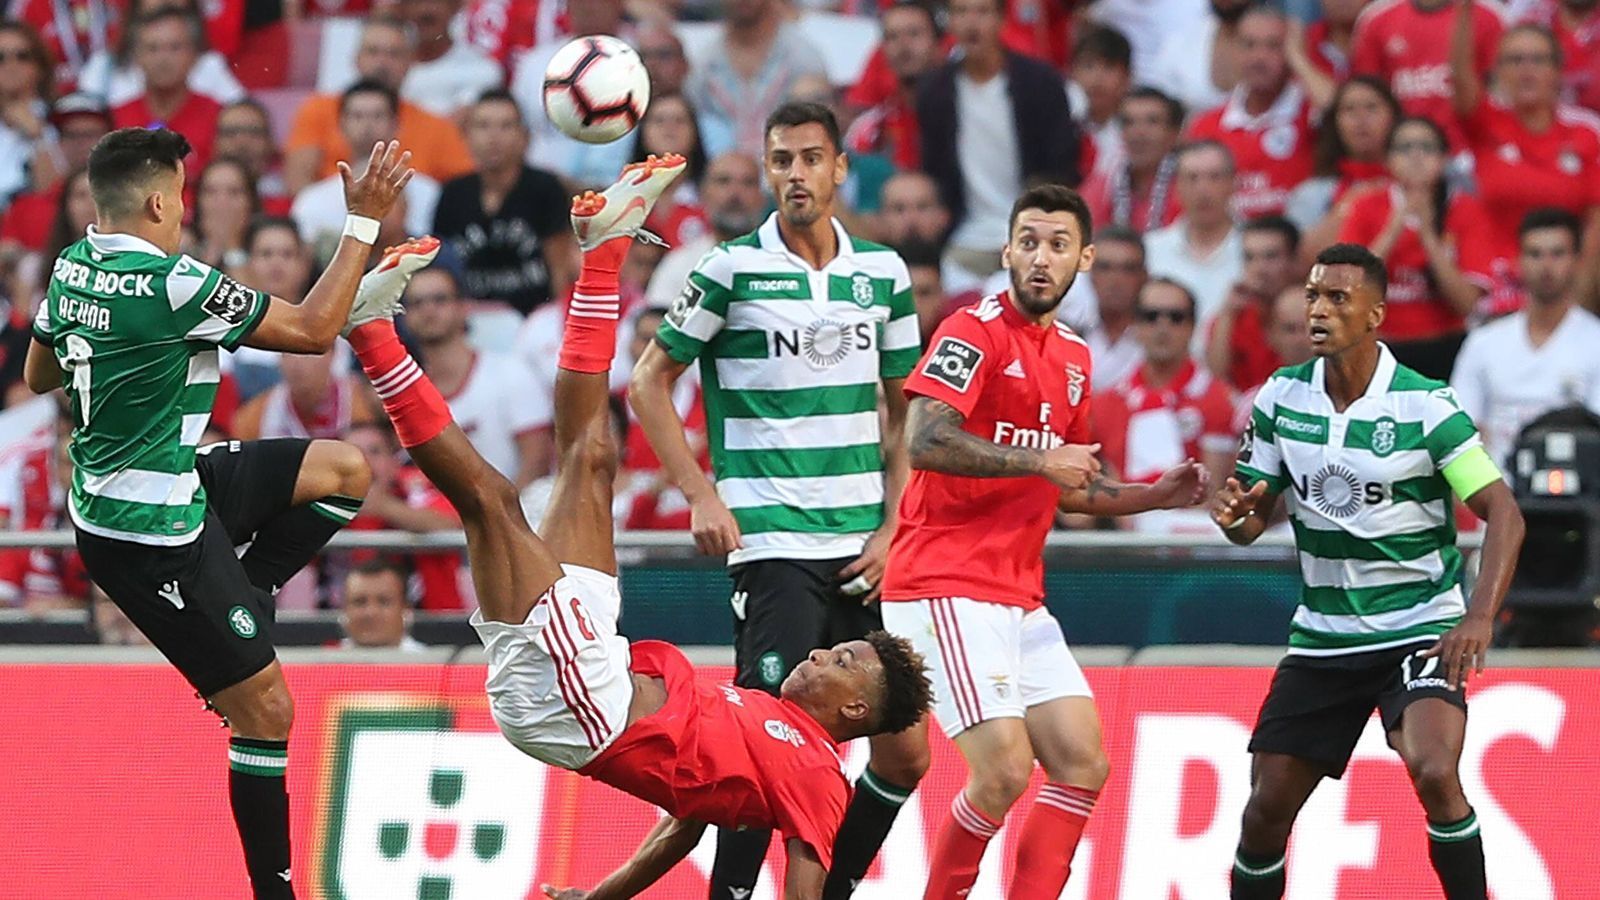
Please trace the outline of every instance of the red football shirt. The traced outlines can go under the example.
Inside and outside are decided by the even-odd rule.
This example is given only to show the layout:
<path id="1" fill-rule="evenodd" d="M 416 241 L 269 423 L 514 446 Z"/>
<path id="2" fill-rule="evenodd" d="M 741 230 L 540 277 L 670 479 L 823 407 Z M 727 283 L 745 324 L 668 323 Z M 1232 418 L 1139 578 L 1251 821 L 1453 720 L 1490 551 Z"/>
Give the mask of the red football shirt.
<path id="1" fill-rule="evenodd" d="M 1238 178 L 1233 200 L 1235 216 L 1241 221 L 1264 215 L 1281 214 L 1290 191 L 1313 174 L 1314 162 L 1315 129 L 1310 101 L 1297 86 L 1289 84 L 1271 107 L 1255 116 L 1245 109 L 1243 89 L 1236 89 L 1225 104 L 1199 116 L 1190 126 L 1190 140 L 1217 140 L 1229 149 L 1235 161 Z"/>
<path id="2" fill-rule="evenodd" d="M 193 152 L 184 161 L 187 182 L 191 189 L 204 166 L 211 159 L 219 114 L 222 108 L 216 101 L 203 95 L 192 92 L 175 114 L 164 120 L 154 117 L 146 104 L 144 94 L 112 110 L 113 125 L 118 129 L 127 127 L 150 128 L 164 126 L 183 135 L 189 142 Z"/>
<path id="3" fill-rule="evenodd" d="M 1167 384 L 1153 388 L 1146 380 L 1145 366 L 1140 366 L 1124 382 L 1094 398 L 1094 439 L 1102 443 L 1102 454 L 1126 482 L 1153 483 L 1168 469 L 1188 458 L 1201 461 L 1203 452 L 1228 452 L 1237 446 L 1237 437 L 1231 429 L 1233 406 L 1230 391 L 1190 359 Z"/>
<path id="4" fill-rule="evenodd" d="M 649 640 L 632 643 L 631 671 L 664 680 L 668 697 L 662 708 L 628 726 L 613 744 L 578 772 L 660 807 L 674 817 L 698 820 L 726 828 L 744 827 L 774 829 L 808 844 L 828 868 L 834 839 L 850 799 L 850 789 L 836 745 L 818 723 L 796 705 L 757 690 L 698 682 L 690 661 L 672 644 Z"/>
<path id="5" fill-rule="evenodd" d="M 1006 291 L 950 315 L 935 332 L 926 355 L 905 382 L 905 393 L 947 403 L 965 416 L 964 431 L 996 444 L 1048 449 L 1071 443 L 1088 443 L 1091 361 L 1087 344 L 1063 323 L 1036 324 L 1018 312 Z M 1053 521 L 1060 492 L 1043 477 L 977 478 L 913 469 L 900 503 L 898 527 L 892 541 L 883 582 L 883 601 L 902 601 L 957 596 L 1032 609 L 1040 606 L 1044 598 L 1042 548 Z"/>
<path id="6" fill-rule="evenodd" d="M 1419 9 L 1414 0 L 1378 0 L 1366 6 L 1356 20 L 1352 40 L 1351 74 L 1371 74 L 1386 80 L 1407 114 L 1426 116 L 1444 128 L 1453 148 L 1461 149 L 1466 146 L 1452 106 L 1449 55 L 1450 39 L 1457 8 L 1454 2 L 1441 2 L 1432 10 Z M 1504 25 L 1498 7 L 1480 2 L 1474 6 L 1474 64 L 1481 77 L 1492 68 Z"/>

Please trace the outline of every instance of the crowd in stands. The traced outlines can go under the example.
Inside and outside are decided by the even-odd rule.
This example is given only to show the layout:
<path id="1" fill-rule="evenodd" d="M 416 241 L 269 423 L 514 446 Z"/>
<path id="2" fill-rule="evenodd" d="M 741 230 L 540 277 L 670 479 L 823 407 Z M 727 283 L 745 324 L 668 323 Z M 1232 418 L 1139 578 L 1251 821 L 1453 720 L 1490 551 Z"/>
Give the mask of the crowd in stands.
<path id="1" fill-rule="evenodd" d="M 636 244 L 624 273 L 616 391 L 702 253 L 759 225 L 772 207 L 760 160 L 763 117 L 783 99 L 821 100 L 839 114 L 851 163 L 841 215 L 850 231 L 887 243 L 907 261 L 924 338 L 950 313 L 1007 284 L 999 261 L 1011 199 L 1037 180 L 1079 186 L 1094 212 L 1097 258 L 1060 310 L 1093 347 L 1093 423 L 1107 466 L 1128 480 L 1150 479 L 1187 456 L 1224 478 L 1255 390 L 1276 368 L 1310 360 L 1302 285 L 1315 253 L 1338 240 L 1369 245 L 1390 267 L 1383 338 L 1400 361 L 1451 385 L 1502 461 L 1533 416 L 1568 404 L 1600 407 L 1600 221 L 1600 5 L 1591 0 L 1283 0 L 445 0 L 10 0 L 0 24 L 0 413 L 0 516 L 10 528 L 59 528 L 70 462 L 56 400 L 31 398 L 19 384 L 31 319 L 57 255 L 95 218 L 84 169 L 90 148 L 110 128 L 164 124 L 189 138 L 187 253 L 255 287 L 297 301 L 334 250 L 345 213 L 335 165 L 381 140 L 400 139 L 418 169 L 375 247 L 433 232 L 447 250 L 409 286 L 404 335 L 477 448 L 522 490 L 530 521 L 544 509 L 552 473 L 551 398 L 562 323 L 579 258 L 567 221 L 568 198 L 651 153 L 683 153 L 690 165 L 646 223 L 669 247 Z M 228 357 L 211 438 L 340 437 L 360 446 L 375 475 L 356 529 L 454 529 L 452 509 L 407 460 L 344 347 L 316 358 L 242 350 Z M 281 592 L 281 609 L 342 607 L 356 632 L 393 632 L 403 608 L 464 609 L 474 604 L 459 553 L 415 553 L 399 567 L 373 553 L 333 552 Z M 652 78 L 652 103 L 636 131 L 611 145 L 582 144 L 557 132 L 541 109 L 544 68 L 563 42 L 589 32 L 616 34 L 637 48 Z M 623 456 L 615 495 L 619 528 L 686 528 L 689 513 L 619 398 L 613 418 Z M 89 586 L 71 551 L 0 551 L 0 604 L 42 609 L 88 604 Z M 698 381 L 691 370 L 674 395 L 697 450 L 706 447 Z M 1165 532 L 1207 528 L 1203 515 L 1137 517 L 1129 527 Z"/>

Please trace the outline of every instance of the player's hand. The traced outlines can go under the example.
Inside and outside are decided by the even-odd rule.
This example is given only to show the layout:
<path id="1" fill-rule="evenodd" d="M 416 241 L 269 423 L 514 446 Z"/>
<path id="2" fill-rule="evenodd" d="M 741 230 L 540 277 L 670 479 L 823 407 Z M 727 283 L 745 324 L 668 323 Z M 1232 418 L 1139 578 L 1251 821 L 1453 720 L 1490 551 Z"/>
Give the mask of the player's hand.
<path id="1" fill-rule="evenodd" d="M 414 175 L 414 169 L 409 165 L 412 156 L 409 151 L 401 152 L 398 140 L 385 144 L 380 142 L 374 145 L 365 170 L 359 178 L 355 177 L 350 165 L 343 161 L 337 162 L 337 168 L 343 183 L 347 211 L 351 214 L 382 221 L 387 216 L 405 187 Z"/>
<path id="2" fill-rule="evenodd" d="M 1188 459 L 1164 472 L 1153 487 L 1161 503 L 1160 508 L 1174 509 L 1198 506 L 1204 501 L 1209 483 L 1209 473 L 1204 466 L 1192 459 Z"/>
<path id="3" fill-rule="evenodd" d="M 1044 465 L 1039 473 L 1064 490 L 1076 491 L 1085 488 L 1102 467 L 1096 456 L 1101 447 L 1100 443 L 1089 444 L 1069 444 L 1043 452 Z"/>
<path id="4" fill-rule="evenodd" d="M 702 554 L 710 556 L 724 556 L 742 547 L 742 536 L 737 522 L 730 511 L 717 494 L 713 491 L 691 504 L 691 531 L 698 549 Z"/>
<path id="5" fill-rule="evenodd" d="M 555 900 L 586 900 L 592 895 L 589 891 L 573 888 L 556 889 L 551 884 L 542 884 L 541 889 L 545 897 Z"/>
<path id="6" fill-rule="evenodd" d="M 1445 677 L 1452 690 L 1457 690 L 1466 684 L 1471 674 L 1482 674 L 1486 661 L 1487 651 L 1493 637 L 1492 623 L 1487 619 L 1468 615 L 1457 625 L 1442 635 L 1437 643 L 1423 654 L 1424 658 L 1437 657 L 1444 663 Z"/>
<path id="7" fill-rule="evenodd" d="M 881 585 L 892 535 L 885 529 L 880 528 L 869 537 L 860 556 L 838 572 L 838 579 L 844 592 L 853 596 L 860 595 L 863 607 L 878 600 L 881 592 Z M 870 587 L 863 593 L 851 589 L 851 583 L 860 578 Z"/>
<path id="8" fill-rule="evenodd" d="M 1217 493 L 1213 503 L 1212 520 L 1226 531 L 1240 521 L 1256 512 L 1257 505 L 1266 492 L 1266 481 L 1258 482 L 1247 491 L 1243 489 L 1237 478 L 1229 477 L 1224 485 Z"/>

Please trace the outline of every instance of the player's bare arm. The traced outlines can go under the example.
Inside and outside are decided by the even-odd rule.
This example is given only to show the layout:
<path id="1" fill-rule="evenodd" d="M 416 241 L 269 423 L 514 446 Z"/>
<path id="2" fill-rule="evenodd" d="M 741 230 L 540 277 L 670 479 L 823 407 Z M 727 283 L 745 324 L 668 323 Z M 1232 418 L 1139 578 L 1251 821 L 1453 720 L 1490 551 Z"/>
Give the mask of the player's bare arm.
<path id="1" fill-rule="evenodd" d="M 700 840 L 707 825 L 703 822 L 665 816 L 652 828 L 632 857 L 590 892 L 572 888 L 559 889 L 547 884 L 543 886 L 543 894 L 552 900 L 620 900 L 637 896 L 662 877 L 693 850 Z"/>
<path id="2" fill-rule="evenodd" d="M 859 557 L 839 572 L 838 576 L 848 593 L 862 593 L 862 603 L 874 603 L 879 597 L 890 544 L 898 524 L 898 511 L 900 499 L 908 479 L 910 467 L 905 444 L 905 432 L 908 404 L 903 378 L 884 380 L 884 416 L 882 444 L 885 467 L 884 482 L 884 523 L 868 539 Z"/>
<path id="3" fill-rule="evenodd" d="M 1467 612 L 1460 623 L 1440 637 L 1439 642 L 1424 655 L 1442 659 L 1451 688 L 1460 688 L 1472 674 L 1482 674 L 1493 635 L 1493 622 L 1509 587 L 1525 534 L 1525 522 L 1510 487 L 1501 479 L 1496 479 L 1464 500 L 1466 504 L 1486 525 L 1481 564 Z"/>
<path id="4" fill-rule="evenodd" d="M 1266 529 L 1267 521 L 1276 505 L 1278 496 L 1269 492 L 1266 481 L 1259 481 L 1246 491 L 1236 477 L 1229 477 L 1217 494 L 1213 502 L 1211 516 L 1230 542 L 1242 546 L 1252 544 Z"/>
<path id="5" fill-rule="evenodd" d="M 791 838 L 786 841 L 787 860 L 784 893 L 785 900 L 820 900 L 826 879 L 826 871 L 812 847 L 801 839 Z"/>
<path id="6" fill-rule="evenodd" d="M 63 383 L 63 372 L 53 349 L 34 338 L 30 343 L 25 359 L 24 368 L 24 380 L 30 390 L 36 394 L 42 394 L 61 387 Z"/>
<path id="7" fill-rule="evenodd" d="M 257 348 L 300 353 L 321 353 L 329 349 L 347 323 L 377 230 L 373 227 L 370 235 L 355 235 L 349 225 L 332 260 L 301 303 L 295 304 L 273 296 L 264 319 L 244 343 Z M 363 174 L 357 179 L 348 164 L 340 160 L 338 164 L 350 217 L 376 222 L 387 216 L 413 174 L 410 151 L 401 152 L 397 141 L 374 146 Z"/>
<path id="8" fill-rule="evenodd" d="M 1203 465 L 1193 460 L 1186 460 L 1165 472 L 1154 484 L 1128 484 L 1111 479 L 1103 472 L 1095 474 L 1085 488 L 1076 491 L 1064 490 L 1057 506 L 1062 512 L 1098 516 L 1124 516 L 1160 509 L 1172 509 L 1196 506 L 1203 502 L 1209 481 L 1209 473 Z"/>
<path id="9" fill-rule="evenodd" d="M 966 416 L 948 404 L 930 397 L 916 397 L 911 400 L 908 415 L 908 454 L 911 467 L 970 477 L 1013 477 L 1035 475 L 1045 477 L 1065 490 L 1085 489 L 1101 467 L 1095 455 L 1100 445 L 1065 445 L 1052 450 L 1002 446 L 973 435 L 962 428 Z"/>

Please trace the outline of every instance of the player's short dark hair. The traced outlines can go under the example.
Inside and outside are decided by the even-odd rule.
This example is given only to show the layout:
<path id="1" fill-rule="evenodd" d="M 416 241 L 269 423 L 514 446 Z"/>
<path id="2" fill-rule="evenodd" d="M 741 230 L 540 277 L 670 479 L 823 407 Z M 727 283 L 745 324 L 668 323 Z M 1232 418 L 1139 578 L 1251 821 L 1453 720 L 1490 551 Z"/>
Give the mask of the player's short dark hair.
<path id="1" fill-rule="evenodd" d="M 778 106 L 766 119 L 763 130 L 763 136 L 769 135 L 773 129 L 781 127 L 792 127 L 813 123 L 821 125 L 827 134 L 836 153 L 842 150 L 842 138 L 837 119 L 831 109 L 821 103 L 798 101 L 789 101 Z"/>
<path id="2" fill-rule="evenodd" d="M 1291 256 L 1298 252 L 1301 235 L 1300 229 L 1284 216 L 1273 214 L 1258 216 L 1247 221 L 1243 227 L 1243 233 L 1260 232 L 1276 234 L 1283 239 Z"/>
<path id="3" fill-rule="evenodd" d="M 872 733 L 898 733 L 917 723 L 926 714 L 931 704 L 932 690 L 923 656 L 914 650 L 909 640 L 875 629 L 862 638 L 873 647 L 879 659 L 883 684 L 882 703 L 874 711 Z"/>
<path id="4" fill-rule="evenodd" d="M 1109 243 L 1120 243 L 1135 246 L 1139 251 L 1141 260 L 1145 259 L 1146 253 L 1143 235 L 1137 230 L 1125 225 L 1111 223 L 1101 227 L 1094 235 L 1094 242 L 1097 246 Z"/>
<path id="5" fill-rule="evenodd" d="M 1069 211 L 1076 219 L 1080 229 L 1080 241 L 1086 245 L 1091 242 L 1093 233 L 1092 215 L 1087 203 L 1079 193 L 1066 185 L 1055 183 L 1046 183 L 1033 186 L 1024 191 L 1013 204 L 1008 219 L 1008 240 L 1021 212 L 1030 209 L 1038 209 L 1044 212 Z"/>
<path id="6" fill-rule="evenodd" d="M 367 94 L 379 95 L 385 100 L 391 114 L 397 116 L 399 111 L 399 96 L 395 89 L 375 79 L 365 78 L 358 81 L 344 91 L 339 100 L 338 112 L 342 116 L 345 112 L 348 105 L 354 97 Z"/>
<path id="7" fill-rule="evenodd" d="M 1132 67 L 1132 49 L 1130 41 L 1122 32 L 1115 28 L 1103 25 L 1095 25 L 1085 30 L 1075 44 L 1072 59 L 1075 63 L 1079 61 L 1092 61 L 1128 70 Z"/>
<path id="8" fill-rule="evenodd" d="M 98 213 L 110 219 L 130 214 L 143 202 L 150 179 L 159 175 L 176 174 L 181 161 L 190 153 L 191 147 L 185 136 L 164 127 L 151 129 L 125 128 L 109 132 L 96 143 L 89 156 L 88 171 L 91 192 Z"/>
<path id="9" fill-rule="evenodd" d="M 1141 294 L 1150 288 L 1156 286 L 1165 286 L 1173 288 L 1179 291 L 1187 301 L 1189 318 L 1191 323 L 1195 323 L 1198 312 L 1197 300 L 1193 291 L 1188 285 L 1169 277 L 1162 276 L 1148 279 L 1140 289 Z M 1140 305 L 1136 300 L 1136 308 Z"/>
<path id="10" fill-rule="evenodd" d="M 1583 226 L 1579 218 L 1569 210 L 1553 207 L 1540 207 L 1531 210 L 1524 216 L 1519 225 L 1518 232 L 1519 244 L 1530 232 L 1553 229 L 1558 229 L 1570 234 L 1574 251 L 1581 245 Z"/>
<path id="11" fill-rule="evenodd" d="M 944 29 L 940 11 L 927 0 L 894 0 L 880 14 L 880 19 L 890 11 L 903 9 L 916 11 L 922 13 L 927 19 L 936 37 L 943 39 Z"/>
<path id="12" fill-rule="evenodd" d="M 1369 249 L 1362 245 L 1351 243 L 1336 243 L 1320 251 L 1315 258 L 1314 263 L 1320 265 L 1353 265 L 1362 269 L 1365 282 L 1375 287 L 1381 300 L 1386 296 L 1387 286 L 1387 272 L 1384 262 Z"/>
<path id="13" fill-rule="evenodd" d="M 1137 86 L 1128 92 L 1123 99 L 1123 104 L 1136 100 L 1145 100 L 1160 103 L 1164 108 L 1169 128 L 1174 131 L 1180 130 L 1187 112 L 1181 101 L 1156 88 L 1148 86 Z"/>

